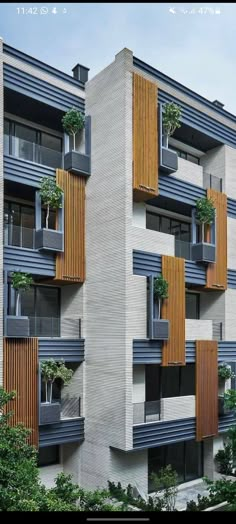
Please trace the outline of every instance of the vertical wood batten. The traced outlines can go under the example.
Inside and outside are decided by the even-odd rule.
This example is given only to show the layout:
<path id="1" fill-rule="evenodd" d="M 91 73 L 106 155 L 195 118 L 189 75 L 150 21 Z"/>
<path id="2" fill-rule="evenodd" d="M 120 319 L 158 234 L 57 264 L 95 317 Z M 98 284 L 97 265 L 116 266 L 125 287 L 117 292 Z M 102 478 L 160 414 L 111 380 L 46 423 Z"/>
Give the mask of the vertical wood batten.
<path id="1" fill-rule="evenodd" d="M 196 440 L 199 441 L 205 438 L 217 435 L 218 433 L 218 345 L 217 341 L 209 341 L 197 340 L 196 343 Z"/>
<path id="2" fill-rule="evenodd" d="M 140 75 L 133 73 L 133 184 L 134 200 L 139 201 L 144 201 L 152 197 L 158 195 L 158 134 L 157 111 L 157 85 L 151 82 Z"/>
<path id="3" fill-rule="evenodd" d="M 13 411 L 13 415 L 9 420 L 9 424 L 12 426 L 22 422 L 24 426 L 33 430 L 28 441 L 38 447 L 38 338 L 18 339 L 4 338 L 4 387 L 8 392 L 15 390 L 17 394 L 16 399 L 10 402 L 7 407 L 7 411 Z"/>
<path id="4" fill-rule="evenodd" d="M 208 264 L 207 271 L 207 281 L 206 288 L 210 289 L 223 290 L 227 289 L 227 198 L 226 194 L 217 191 L 212 189 L 207 189 L 207 197 L 213 199 L 216 210 L 216 262 L 213 264 Z"/>
<path id="5" fill-rule="evenodd" d="M 177 365 L 185 365 L 185 263 L 184 259 L 168 256 L 162 256 L 162 274 L 168 283 L 168 299 L 163 301 L 162 310 L 162 319 L 168 319 L 170 323 L 170 329 L 169 340 L 163 343 L 162 354 L 162 366 Z"/>

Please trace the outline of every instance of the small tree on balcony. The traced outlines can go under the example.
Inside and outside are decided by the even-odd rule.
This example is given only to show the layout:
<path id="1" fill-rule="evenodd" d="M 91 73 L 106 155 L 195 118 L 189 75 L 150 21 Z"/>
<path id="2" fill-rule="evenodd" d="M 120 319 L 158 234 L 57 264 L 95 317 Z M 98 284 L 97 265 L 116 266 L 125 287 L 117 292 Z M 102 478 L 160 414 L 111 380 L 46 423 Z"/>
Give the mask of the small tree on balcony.
<path id="1" fill-rule="evenodd" d="M 215 211 L 214 202 L 211 198 L 205 197 L 204 198 L 198 199 L 196 202 L 196 219 L 201 223 L 202 233 L 202 242 L 204 242 L 205 225 L 210 225 L 214 222 L 215 216 Z"/>
<path id="2" fill-rule="evenodd" d="M 18 272 L 13 272 L 11 276 L 11 280 L 13 289 L 15 289 L 16 293 L 16 316 L 19 316 L 20 312 L 20 301 L 22 292 L 24 292 L 28 291 L 33 282 L 32 276 L 26 273 Z"/>
<path id="3" fill-rule="evenodd" d="M 66 367 L 62 358 L 60 361 L 55 361 L 54 359 L 50 359 L 41 363 L 41 372 L 43 381 L 45 385 L 46 402 L 52 403 L 52 396 L 53 384 L 56 379 L 61 379 L 64 385 L 68 385 L 73 375 L 73 370 Z"/>
<path id="4" fill-rule="evenodd" d="M 160 276 L 154 279 L 154 298 L 155 300 L 158 304 L 158 319 L 160 319 L 161 309 L 161 304 L 164 299 L 168 298 L 168 283 L 161 274 Z"/>
<path id="5" fill-rule="evenodd" d="M 164 104 L 163 108 L 162 117 L 163 126 L 164 130 L 165 142 L 166 147 L 168 147 L 168 140 L 170 136 L 174 133 L 176 129 L 181 127 L 180 121 L 181 115 L 181 108 L 177 105 L 175 103 L 171 102 L 172 103 L 168 103 Z"/>
<path id="6" fill-rule="evenodd" d="M 73 148 L 75 151 L 75 137 L 77 133 L 83 129 L 85 121 L 83 114 L 75 108 L 71 108 L 63 117 L 62 120 L 62 124 L 63 128 L 67 134 L 73 136 Z"/>
<path id="7" fill-rule="evenodd" d="M 48 229 L 48 224 L 50 212 L 50 209 L 56 210 L 62 207 L 62 200 L 63 190 L 56 183 L 53 177 L 48 176 L 41 179 L 40 184 L 40 191 L 39 191 L 42 203 L 46 206 L 47 210 L 46 217 L 46 229 Z"/>

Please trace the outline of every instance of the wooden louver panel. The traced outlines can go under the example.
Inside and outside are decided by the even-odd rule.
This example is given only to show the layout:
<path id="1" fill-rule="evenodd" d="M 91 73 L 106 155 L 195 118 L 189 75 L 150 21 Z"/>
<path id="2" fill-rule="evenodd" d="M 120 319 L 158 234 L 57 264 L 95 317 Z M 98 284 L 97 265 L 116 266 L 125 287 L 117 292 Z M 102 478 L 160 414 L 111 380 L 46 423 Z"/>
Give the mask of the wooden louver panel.
<path id="1" fill-rule="evenodd" d="M 209 264 L 207 268 L 207 281 L 206 288 L 223 290 L 227 289 L 227 198 L 226 194 L 221 193 L 212 189 L 207 189 L 207 197 L 213 199 L 215 205 L 216 211 L 216 260 L 215 264 Z"/>
<path id="2" fill-rule="evenodd" d="M 22 422 L 24 426 L 33 430 L 28 441 L 38 447 L 38 339 L 34 338 L 16 339 L 4 338 L 4 356 L 3 354 L 4 364 L 3 375 L 4 389 L 9 392 L 15 390 L 17 394 L 16 399 L 10 402 L 7 409 L 14 412 L 13 416 L 9 419 L 9 423 L 13 426 Z"/>
<path id="3" fill-rule="evenodd" d="M 62 281 L 66 283 L 84 282 L 85 278 L 85 185 L 86 181 L 85 177 L 75 175 L 66 171 L 57 169 L 56 178 L 58 185 L 64 190 L 64 252 L 57 254 L 56 261 L 56 275 L 55 280 Z"/>
<path id="4" fill-rule="evenodd" d="M 170 324 L 170 329 L 169 340 L 164 342 L 162 352 L 162 366 L 181 365 L 185 365 L 185 263 L 184 259 L 168 256 L 162 256 L 162 274 L 168 283 L 168 299 L 163 301 L 162 310 L 162 319 L 168 319 Z"/>
<path id="5" fill-rule="evenodd" d="M 157 106 L 157 86 L 152 82 L 137 74 L 133 73 L 133 184 L 134 200 L 139 201 L 144 201 L 158 195 L 158 139 Z"/>
<path id="6" fill-rule="evenodd" d="M 209 341 L 197 340 L 196 343 L 196 440 L 200 441 L 204 438 L 217 435 L 218 433 L 218 346 L 217 341 Z"/>

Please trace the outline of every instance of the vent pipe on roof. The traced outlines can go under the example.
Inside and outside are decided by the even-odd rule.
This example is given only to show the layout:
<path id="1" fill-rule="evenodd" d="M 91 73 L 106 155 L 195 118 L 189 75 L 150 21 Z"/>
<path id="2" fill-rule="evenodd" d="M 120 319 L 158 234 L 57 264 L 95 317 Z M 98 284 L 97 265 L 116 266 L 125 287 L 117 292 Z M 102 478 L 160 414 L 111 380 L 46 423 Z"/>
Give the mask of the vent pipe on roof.
<path id="1" fill-rule="evenodd" d="M 223 108 L 224 106 L 225 105 L 221 102 L 217 100 L 214 100 L 213 103 L 216 107 Z"/>
<path id="2" fill-rule="evenodd" d="M 73 77 L 78 80 L 82 82 L 82 83 L 86 83 L 88 80 L 88 76 L 89 68 L 86 67 L 81 65 L 82 64 L 78 64 L 72 69 L 73 73 Z"/>

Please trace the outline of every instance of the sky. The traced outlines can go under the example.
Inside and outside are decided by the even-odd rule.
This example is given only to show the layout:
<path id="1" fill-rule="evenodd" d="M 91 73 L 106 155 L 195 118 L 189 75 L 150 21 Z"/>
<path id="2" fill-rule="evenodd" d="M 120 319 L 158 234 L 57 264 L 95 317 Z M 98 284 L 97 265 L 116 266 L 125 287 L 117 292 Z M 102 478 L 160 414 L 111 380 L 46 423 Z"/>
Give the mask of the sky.
<path id="1" fill-rule="evenodd" d="M 90 68 L 89 79 L 114 60 L 115 54 L 125 47 L 130 48 L 135 56 L 212 101 L 216 99 L 225 104 L 225 109 L 236 114 L 236 98 L 235 94 L 236 74 L 236 3 L 140 3 L 34 3 L 0 3 L 0 35 L 6 43 L 69 74 L 74 65 L 79 63 Z"/>

